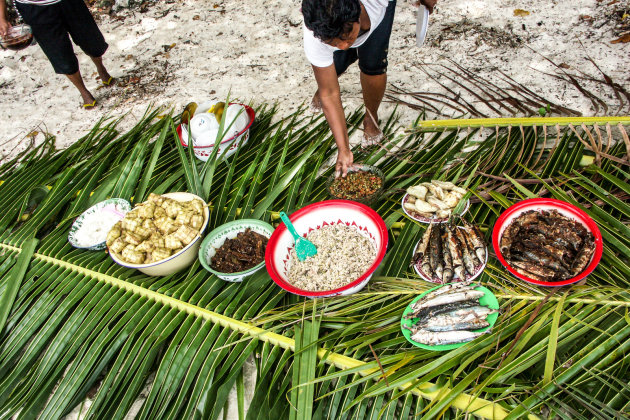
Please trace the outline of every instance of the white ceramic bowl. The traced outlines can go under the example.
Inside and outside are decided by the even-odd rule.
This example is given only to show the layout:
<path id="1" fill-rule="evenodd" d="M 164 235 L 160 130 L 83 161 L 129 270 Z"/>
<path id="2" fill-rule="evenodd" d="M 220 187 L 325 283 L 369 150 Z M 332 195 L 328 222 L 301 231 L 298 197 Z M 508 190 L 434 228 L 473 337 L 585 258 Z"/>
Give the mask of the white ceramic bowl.
<path id="1" fill-rule="evenodd" d="M 219 149 L 217 153 L 217 158 L 225 153 L 224 158 L 228 157 L 235 153 L 237 149 L 247 143 L 249 139 L 249 129 L 253 123 L 255 118 L 255 111 L 250 107 L 240 103 L 244 108 L 246 113 L 247 121 L 245 128 L 229 138 L 224 138 L 219 145 Z M 208 146 L 194 146 L 194 155 L 202 161 L 207 161 L 213 153 L 214 145 Z M 182 146 L 187 147 L 189 143 L 188 124 L 179 124 L 176 129 Z M 195 115 L 199 114 L 204 109 L 210 109 L 206 102 L 196 109 Z"/>
<path id="2" fill-rule="evenodd" d="M 194 199 L 198 199 L 204 202 L 204 222 L 198 235 L 188 245 L 178 252 L 166 259 L 157 262 L 146 264 L 133 264 L 123 261 L 119 256 L 110 251 L 111 258 L 117 263 L 122 266 L 136 269 L 150 276 L 167 276 L 191 265 L 197 257 L 199 248 L 201 243 L 201 237 L 207 226 L 209 218 L 209 209 L 205 206 L 206 202 L 196 195 L 185 192 L 176 192 L 163 194 L 161 195 L 181 202 L 191 201 Z"/>
<path id="3" fill-rule="evenodd" d="M 387 228 L 383 220 L 374 210 L 363 204 L 348 200 L 328 200 L 314 203 L 303 208 L 290 215 L 290 219 L 297 231 L 305 235 L 310 231 L 318 229 L 327 224 L 335 224 L 342 223 L 348 226 L 356 226 L 362 234 L 371 241 L 377 252 L 372 264 L 361 276 L 341 288 L 325 291 L 310 291 L 299 289 L 288 282 L 287 274 L 289 269 L 290 259 L 290 253 L 294 246 L 294 240 L 284 224 L 280 224 L 273 233 L 268 243 L 265 255 L 265 261 L 267 269 L 274 282 L 284 289 L 297 295 L 312 297 L 328 297 L 353 294 L 361 290 L 369 281 L 372 275 L 383 259 L 387 248 L 388 238 Z"/>

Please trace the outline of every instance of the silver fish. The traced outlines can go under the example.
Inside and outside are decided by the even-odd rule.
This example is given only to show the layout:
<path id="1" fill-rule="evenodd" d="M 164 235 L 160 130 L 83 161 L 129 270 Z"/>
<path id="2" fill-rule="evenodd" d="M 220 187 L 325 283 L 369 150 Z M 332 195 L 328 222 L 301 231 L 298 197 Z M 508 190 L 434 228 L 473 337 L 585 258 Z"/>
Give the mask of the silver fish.
<path id="1" fill-rule="evenodd" d="M 412 310 L 416 305 L 419 305 L 437 296 L 448 293 L 451 293 L 456 290 L 469 289 L 474 289 L 471 285 L 471 281 L 462 281 L 464 282 L 449 284 L 441 287 L 433 291 L 428 293 L 423 297 L 414 303 L 414 306 L 412 306 Z"/>
<path id="2" fill-rule="evenodd" d="M 459 291 L 452 293 L 447 294 L 443 294 L 424 302 L 416 307 L 419 309 L 428 308 L 441 305 L 450 304 L 457 302 L 476 300 L 484 296 L 485 293 L 483 291 L 471 290 L 465 290 L 463 291 Z"/>
<path id="3" fill-rule="evenodd" d="M 425 330 L 433 332 L 453 331 L 460 330 L 474 330 L 487 327 L 490 325 L 485 319 L 475 318 L 464 320 L 453 318 L 443 318 L 433 317 L 423 327 Z"/>
<path id="4" fill-rule="evenodd" d="M 482 332 L 474 332 L 462 330 L 439 332 L 433 332 L 422 329 L 411 329 L 412 333 L 411 339 L 419 343 L 427 345 L 437 345 L 461 343 L 471 341 L 480 336 L 489 332 L 489 330 Z"/>
<path id="5" fill-rule="evenodd" d="M 485 319 L 490 314 L 498 312 L 498 310 L 492 309 L 485 306 L 479 306 L 481 305 L 472 307 L 459 309 L 448 312 L 444 314 L 453 317 L 462 317 L 473 316 Z"/>

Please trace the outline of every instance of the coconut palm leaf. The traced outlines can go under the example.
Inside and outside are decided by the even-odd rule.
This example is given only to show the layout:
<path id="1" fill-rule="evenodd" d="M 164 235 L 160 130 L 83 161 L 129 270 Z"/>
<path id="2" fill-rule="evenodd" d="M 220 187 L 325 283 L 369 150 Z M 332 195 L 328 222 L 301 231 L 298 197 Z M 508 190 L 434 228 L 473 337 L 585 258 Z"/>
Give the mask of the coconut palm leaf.
<path id="1" fill-rule="evenodd" d="M 242 368 L 250 357 L 256 364 L 256 385 L 246 419 L 310 418 L 462 418 L 468 413 L 487 418 L 607 418 L 628 416 L 628 364 L 623 361 L 630 345 L 630 325 L 628 321 L 630 260 L 627 222 L 630 216 L 627 132 L 620 117 L 599 131 L 587 121 L 567 128 L 552 120 L 506 125 L 459 121 L 450 129 L 420 121 L 406 135 L 396 138 L 397 120 L 393 113 L 383 125 L 390 139 L 378 148 L 354 151 L 357 160 L 378 165 L 386 175 L 386 192 L 376 207 L 389 228 L 392 246 L 368 287 L 358 294 L 342 298 L 307 300 L 283 293 L 262 270 L 243 283 L 227 283 L 203 270 L 199 264 L 165 278 L 150 277 L 114 264 L 105 253 L 72 249 L 66 238 L 72 219 L 92 204 L 116 193 L 140 203 L 148 193 L 200 188 L 193 175 L 204 173 L 212 214 L 209 229 L 240 216 L 274 220 L 278 210 L 292 210 L 327 197 L 324 180 L 333 170 L 321 166 L 334 158 L 333 140 L 322 117 L 308 117 L 302 108 L 286 118 L 278 118 L 275 107 L 260 106 L 248 143 L 228 159 L 215 159 L 213 168 L 195 161 L 181 147 L 171 129 L 177 118 L 152 108 L 128 133 L 117 133 L 117 120 L 103 120 L 67 150 L 54 152 L 52 139 L 1 167 L 0 202 L 5 210 L 0 221 L 0 314 L 7 317 L 0 331 L 0 417 L 60 418 L 84 402 L 84 418 L 219 418 L 231 388 L 241 389 Z M 515 280 L 492 258 L 480 281 L 495 291 L 503 311 L 492 333 L 448 353 L 429 352 L 410 346 L 400 333 L 400 316 L 409 301 L 432 285 L 420 280 L 407 263 L 426 226 L 409 221 L 401 212 L 399 198 L 409 184 L 433 178 L 467 183 L 473 194 L 467 218 L 480 226 L 487 239 L 497 216 L 510 204 L 530 196 L 552 196 L 578 205 L 599 224 L 605 243 L 603 260 L 586 284 L 549 292 Z M 363 114 L 360 109 L 347 116 L 352 131 L 358 128 Z"/>

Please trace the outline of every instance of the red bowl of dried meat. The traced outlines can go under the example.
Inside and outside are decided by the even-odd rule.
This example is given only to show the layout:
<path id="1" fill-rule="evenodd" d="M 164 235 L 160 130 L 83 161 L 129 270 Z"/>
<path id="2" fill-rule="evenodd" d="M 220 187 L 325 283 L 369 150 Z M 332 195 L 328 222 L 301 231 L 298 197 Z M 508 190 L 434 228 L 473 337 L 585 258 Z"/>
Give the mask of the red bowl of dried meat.
<path id="1" fill-rule="evenodd" d="M 264 265 L 265 251 L 268 240 L 274 230 L 271 225 L 256 219 L 242 219 L 226 223 L 216 228 L 208 234 L 202 243 L 199 252 L 199 258 L 203 267 L 223 280 L 234 282 L 239 282 L 261 269 Z"/>
<path id="2" fill-rule="evenodd" d="M 578 282 L 590 274 L 599 263 L 603 250 L 602 236 L 596 223 L 583 211 L 575 206 L 560 200 L 544 198 L 536 198 L 522 201 L 510 207 L 501 214 L 494 226 L 492 238 L 494 251 L 499 261 L 516 277 L 530 283 L 545 286 L 563 286 Z"/>

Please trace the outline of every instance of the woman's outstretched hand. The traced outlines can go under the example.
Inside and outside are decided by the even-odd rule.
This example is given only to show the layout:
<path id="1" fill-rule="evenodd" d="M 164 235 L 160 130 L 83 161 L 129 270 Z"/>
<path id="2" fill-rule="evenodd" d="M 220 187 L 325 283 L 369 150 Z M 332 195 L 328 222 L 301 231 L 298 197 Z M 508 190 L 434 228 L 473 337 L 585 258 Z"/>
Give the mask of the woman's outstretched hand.
<path id="1" fill-rule="evenodd" d="M 348 171 L 353 165 L 353 153 L 349 150 L 344 151 L 340 150 L 338 152 L 336 164 L 336 177 L 341 176 L 345 177 Z"/>

